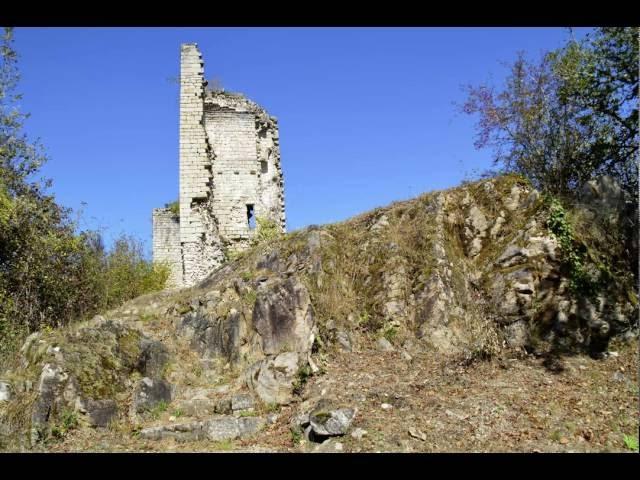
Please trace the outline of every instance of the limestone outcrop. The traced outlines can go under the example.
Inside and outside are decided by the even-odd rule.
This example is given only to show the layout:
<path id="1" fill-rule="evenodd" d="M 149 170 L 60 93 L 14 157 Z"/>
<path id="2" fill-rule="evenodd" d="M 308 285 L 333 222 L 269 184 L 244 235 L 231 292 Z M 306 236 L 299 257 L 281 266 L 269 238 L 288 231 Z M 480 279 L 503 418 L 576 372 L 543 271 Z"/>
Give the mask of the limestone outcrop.
<path id="1" fill-rule="evenodd" d="M 35 448 L 74 418 L 79 428 L 101 428 L 114 424 L 125 425 L 147 439 L 192 441 L 248 438 L 265 426 L 270 409 L 298 401 L 308 377 L 321 374 L 331 355 L 354 354 L 366 349 L 415 361 L 420 352 L 433 352 L 469 363 L 500 354 L 506 350 L 544 356 L 581 351 L 596 357 L 606 352 L 609 339 L 637 327 L 637 300 L 630 272 L 625 271 L 614 242 L 607 247 L 591 242 L 587 231 L 574 240 L 576 251 L 583 253 L 579 279 L 568 264 L 563 244 L 549 226 L 550 205 L 520 177 L 508 176 L 468 184 L 390 205 L 337 224 L 305 229 L 258 245 L 214 271 L 195 287 L 147 295 L 87 322 L 53 332 L 38 332 L 27 339 L 13 369 L 0 373 L 0 445 L 5 449 Z M 318 406 L 306 423 L 317 436 L 345 435 L 356 412 L 346 404 L 325 411 Z M 162 414 L 174 420 L 157 424 Z"/>

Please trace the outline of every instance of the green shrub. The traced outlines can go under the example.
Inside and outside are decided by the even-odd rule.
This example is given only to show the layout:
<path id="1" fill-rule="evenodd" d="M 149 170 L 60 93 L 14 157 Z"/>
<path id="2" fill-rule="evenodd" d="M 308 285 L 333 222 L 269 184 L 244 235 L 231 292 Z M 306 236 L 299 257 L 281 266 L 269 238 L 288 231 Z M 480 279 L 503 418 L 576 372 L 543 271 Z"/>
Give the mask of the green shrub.
<path id="1" fill-rule="evenodd" d="M 28 334 L 38 329 L 60 327 L 77 320 L 85 319 L 103 310 L 114 307 L 138 295 L 164 288 L 169 272 L 169 266 L 154 264 L 145 257 L 141 243 L 133 238 L 123 236 L 116 241 L 112 249 L 105 248 L 101 234 L 95 231 L 80 231 L 71 210 L 58 204 L 53 196 L 47 192 L 52 182 L 46 179 L 38 180 L 40 167 L 48 160 L 40 145 L 29 141 L 22 129 L 26 114 L 19 111 L 20 95 L 15 91 L 18 83 L 17 55 L 12 46 L 12 29 L 8 28 L 0 36 L 0 371 Z"/>

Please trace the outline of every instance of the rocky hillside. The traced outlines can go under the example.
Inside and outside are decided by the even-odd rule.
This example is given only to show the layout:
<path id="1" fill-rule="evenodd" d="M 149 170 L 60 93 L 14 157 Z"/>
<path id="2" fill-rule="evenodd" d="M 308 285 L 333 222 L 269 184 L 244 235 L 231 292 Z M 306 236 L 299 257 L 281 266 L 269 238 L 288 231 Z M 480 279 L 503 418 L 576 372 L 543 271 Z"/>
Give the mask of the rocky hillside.
<path id="1" fill-rule="evenodd" d="M 638 430 L 637 301 L 625 246 L 613 234 L 624 210 L 596 183 L 580 205 L 565 211 L 558 202 L 544 198 L 519 177 L 507 176 L 469 184 L 380 208 L 339 224 L 309 228 L 260 244 L 218 270 L 196 287 L 144 296 L 103 315 L 65 329 L 35 333 L 28 338 L 10 370 L 0 373 L 0 447 L 4 450 L 232 450 L 255 451 L 363 451 L 624 450 Z"/>

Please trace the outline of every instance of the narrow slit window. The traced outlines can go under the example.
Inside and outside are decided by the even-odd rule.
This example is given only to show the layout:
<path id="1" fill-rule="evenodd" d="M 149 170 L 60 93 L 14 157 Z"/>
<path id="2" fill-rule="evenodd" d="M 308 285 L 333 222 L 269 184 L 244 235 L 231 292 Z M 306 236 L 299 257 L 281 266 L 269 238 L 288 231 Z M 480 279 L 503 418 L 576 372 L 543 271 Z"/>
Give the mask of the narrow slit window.
<path id="1" fill-rule="evenodd" d="M 247 220 L 249 229 L 251 230 L 255 229 L 255 224 L 254 205 L 252 204 L 248 204 L 246 205 L 247 211 Z"/>
<path id="2" fill-rule="evenodd" d="M 262 160 L 261 163 L 261 173 L 263 173 L 263 174 L 268 172 L 268 164 L 266 160 Z"/>

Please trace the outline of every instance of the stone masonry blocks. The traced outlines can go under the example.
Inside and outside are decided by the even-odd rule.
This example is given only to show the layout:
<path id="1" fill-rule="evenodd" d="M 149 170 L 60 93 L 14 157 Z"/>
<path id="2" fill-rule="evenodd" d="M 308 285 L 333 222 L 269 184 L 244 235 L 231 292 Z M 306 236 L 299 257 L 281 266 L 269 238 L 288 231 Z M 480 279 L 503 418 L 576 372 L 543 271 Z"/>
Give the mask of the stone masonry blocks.
<path id="1" fill-rule="evenodd" d="M 181 48 L 179 152 L 179 219 L 166 209 L 155 209 L 153 213 L 153 260 L 168 262 L 172 268 L 170 287 L 190 286 L 203 279 L 225 260 L 224 250 L 240 250 L 247 247 L 255 232 L 249 222 L 248 212 L 252 211 L 255 218 L 271 219 L 285 232 L 285 217 L 283 175 L 280 162 L 279 139 L 277 120 L 256 104 L 242 95 L 206 89 L 202 56 L 195 44 L 182 44 Z"/>

